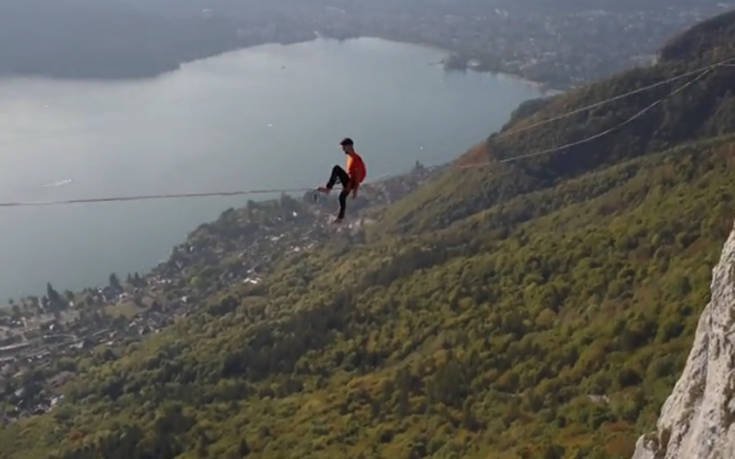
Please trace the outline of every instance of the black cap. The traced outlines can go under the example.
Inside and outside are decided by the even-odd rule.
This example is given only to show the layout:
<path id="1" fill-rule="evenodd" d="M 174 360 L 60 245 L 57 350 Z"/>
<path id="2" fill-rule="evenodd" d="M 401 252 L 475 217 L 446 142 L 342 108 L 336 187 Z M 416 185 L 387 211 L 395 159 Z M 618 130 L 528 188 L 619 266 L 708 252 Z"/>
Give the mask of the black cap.
<path id="1" fill-rule="evenodd" d="M 344 138 L 340 143 L 341 146 L 353 146 L 354 144 L 353 140 L 352 139 L 348 137 L 349 138 Z"/>

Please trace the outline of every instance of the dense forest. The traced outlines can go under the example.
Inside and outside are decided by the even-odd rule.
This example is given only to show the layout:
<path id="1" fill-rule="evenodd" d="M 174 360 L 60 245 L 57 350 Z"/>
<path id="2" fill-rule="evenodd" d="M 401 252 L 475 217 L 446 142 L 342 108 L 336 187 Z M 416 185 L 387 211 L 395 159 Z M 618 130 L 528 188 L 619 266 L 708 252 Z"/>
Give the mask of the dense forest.
<path id="1" fill-rule="evenodd" d="M 377 223 L 356 234 L 340 233 L 306 250 L 273 253 L 273 267 L 261 283 L 223 282 L 237 257 L 225 250 L 210 253 L 205 262 L 190 265 L 174 296 L 188 295 L 198 303 L 196 310 L 156 336 L 117 350 L 101 346 L 84 358 L 63 363 L 79 375 L 63 388 L 65 400 L 51 412 L 4 427 L 0 433 L 0 457 L 24 458 L 367 457 L 415 458 L 422 457 L 629 458 L 637 436 L 652 429 L 660 407 L 682 369 L 700 312 L 708 300 L 711 272 L 735 216 L 735 113 L 733 69 L 719 67 L 630 126 L 596 142 L 545 156 L 504 165 L 492 161 L 593 135 L 670 93 L 676 84 L 615 102 L 609 106 L 564 119 L 524 135 L 491 136 L 478 155 L 490 168 L 450 169 L 398 203 L 365 210 Z M 672 43 L 669 56 L 652 69 L 629 72 L 567 94 L 522 107 L 506 127 L 507 131 L 697 67 L 732 52 L 734 17 L 726 16 L 701 26 Z M 307 213 L 312 203 L 287 199 L 232 211 L 192 233 L 187 245 L 229 247 L 267 216 Z"/>

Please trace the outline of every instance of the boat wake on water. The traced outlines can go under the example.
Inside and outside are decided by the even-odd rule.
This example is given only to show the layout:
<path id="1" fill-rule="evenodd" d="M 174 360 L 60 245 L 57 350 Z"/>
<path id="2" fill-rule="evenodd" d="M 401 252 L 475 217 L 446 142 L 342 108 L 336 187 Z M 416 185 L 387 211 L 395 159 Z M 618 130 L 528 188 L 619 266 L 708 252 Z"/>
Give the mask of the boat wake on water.
<path id="1" fill-rule="evenodd" d="M 57 188 L 69 185 L 73 183 L 73 181 L 71 178 L 68 178 L 64 179 L 52 182 L 42 185 L 43 188 Z"/>

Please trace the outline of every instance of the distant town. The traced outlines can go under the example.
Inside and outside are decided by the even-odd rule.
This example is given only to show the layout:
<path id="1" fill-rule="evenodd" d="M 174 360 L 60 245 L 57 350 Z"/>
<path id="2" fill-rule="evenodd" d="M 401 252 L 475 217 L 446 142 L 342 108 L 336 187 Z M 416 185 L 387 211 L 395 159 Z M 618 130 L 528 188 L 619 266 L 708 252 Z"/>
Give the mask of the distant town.
<path id="1" fill-rule="evenodd" d="M 360 199 L 352 204 L 353 212 L 362 211 L 360 217 L 343 227 L 331 226 L 332 203 L 308 192 L 300 201 L 285 195 L 278 202 L 251 203 L 246 209 L 226 211 L 217 222 L 206 224 L 194 231 L 187 241 L 173 249 L 170 259 L 146 275 L 132 274 L 123 279 L 111 273 L 108 285 L 60 294 L 50 283 L 43 297 L 30 296 L 0 307 L 0 426 L 32 415 L 50 412 L 63 398 L 63 388 L 76 377 L 80 357 L 87 356 L 97 362 L 117 359 L 129 345 L 159 331 L 203 305 L 197 300 L 208 293 L 238 283 L 257 289 L 275 254 L 305 252 L 336 233 L 348 237 L 359 237 L 363 229 L 374 221 L 370 216 L 370 210 L 401 198 L 442 169 L 426 168 L 419 163 L 410 174 L 369 185 L 374 188 L 370 200 Z M 212 272 L 206 279 L 199 275 L 188 281 L 192 272 L 206 272 L 207 260 L 226 257 L 234 259 L 223 272 Z M 224 243 L 215 236 L 222 227 L 239 229 L 237 246 Z"/>
<path id="2" fill-rule="evenodd" d="M 413 2 L 380 0 L 359 4 L 345 0 L 301 0 L 218 2 L 205 6 L 160 0 L 145 1 L 133 9 L 124 2 L 111 2 L 103 6 L 91 0 L 80 0 L 72 5 L 47 2 L 48 18 L 25 24 L 32 16 L 33 4 L 20 0 L 7 0 L 15 5 L 0 20 L 0 27 L 8 36 L 0 45 L 0 75 L 44 75 L 71 78 L 124 78 L 152 76 L 175 69 L 182 63 L 245 47 L 268 43 L 294 43 L 322 36 L 342 39 L 363 36 L 370 36 L 441 47 L 452 54 L 443 64 L 449 69 L 472 69 L 510 73 L 559 89 L 569 88 L 638 65 L 645 65 L 655 60 L 656 52 L 665 42 L 695 23 L 735 7 L 733 0 L 619 2 L 602 8 L 589 1 L 497 0 L 485 2 L 426 0 L 418 7 Z M 69 28 L 44 27 L 41 21 L 65 20 Z M 94 24 L 105 24 L 106 33 L 102 36 Z M 66 56 L 74 56 L 73 63 Z"/>
<path id="3" fill-rule="evenodd" d="M 373 35 L 405 41 L 430 44 L 450 50 L 453 54 L 444 64 L 451 69 L 471 69 L 511 73 L 556 88 L 564 88 L 595 80 L 625 69 L 654 62 L 657 50 L 667 41 L 691 25 L 735 6 L 734 2 L 700 2 L 694 5 L 672 5 L 664 8 L 607 10 L 579 8 L 552 12 L 546 9 L 522 8 L 520 4 L 534 2 L 518 2 L 515 8 L 496 8 L 483 14 L 471 9 L 464 13 L 441 14 L 428 8 L 413 15 L 404 17 L 390 13 L 371 12 L 370 19 L 352 16 L 346 11 L 330 11 L 320 22 L 330 25 L 324 30 L 334 36 Z"/>

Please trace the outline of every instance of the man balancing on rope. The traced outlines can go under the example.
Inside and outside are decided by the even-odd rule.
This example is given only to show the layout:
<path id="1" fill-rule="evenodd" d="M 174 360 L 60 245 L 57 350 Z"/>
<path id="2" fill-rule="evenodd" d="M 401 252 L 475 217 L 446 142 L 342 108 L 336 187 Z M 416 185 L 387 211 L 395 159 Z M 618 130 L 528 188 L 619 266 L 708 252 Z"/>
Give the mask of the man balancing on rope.
<path id="1" fill-rule="evenodd" d="M 319 187 L 318 191 L 328 194 L 338 180 L 343 187 L 339 197 L 339 201 L 340 207 L 338 216 L 334 223 L 339 223 L 344 220 L 347 196 L 351 193 L 354 200 L 357 196 L 359 187 L 366 177 L 366 167 L 364 162 L 354 149 L 354 144 L 353 140 L 349 138 L 345 138 L 340 142 L 343 152 L 347 155 L 346 162 L 346 170 L 337 165 L 334 166 L 330 178 L 325 187 Z"/>

